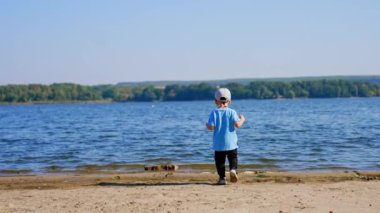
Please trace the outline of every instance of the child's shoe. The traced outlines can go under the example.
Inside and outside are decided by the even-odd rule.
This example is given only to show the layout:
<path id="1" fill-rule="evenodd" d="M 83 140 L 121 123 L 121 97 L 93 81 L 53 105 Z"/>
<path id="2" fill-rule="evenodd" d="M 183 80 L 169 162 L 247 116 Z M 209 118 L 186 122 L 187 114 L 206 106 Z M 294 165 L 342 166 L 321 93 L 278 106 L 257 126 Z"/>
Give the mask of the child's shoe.
<path id="1" fill-rule="evenodd" d="M 219 185 L 226 185 L 227 183 L 226 179 L 224 178 L 220 178 L 217 183 Z"/>
<path id="2" fill-rule="evenodd" d="M 236 170 L 231 170 L 230 173 L 230 180 L 232 183 L 236 183 L 238 180 L 238 178 Z"/>

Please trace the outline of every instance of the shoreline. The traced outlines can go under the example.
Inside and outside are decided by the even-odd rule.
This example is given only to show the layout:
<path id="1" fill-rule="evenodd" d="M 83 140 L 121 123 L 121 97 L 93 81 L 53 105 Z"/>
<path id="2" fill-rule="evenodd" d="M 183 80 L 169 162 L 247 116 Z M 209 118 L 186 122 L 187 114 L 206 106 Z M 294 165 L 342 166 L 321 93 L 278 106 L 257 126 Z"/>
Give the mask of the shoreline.
<path id="1" fill-rule="evenodd" d="M 118 103 L 123 103 L 121 102 L 117 102 L 110 100 L 94 100 L 92 101 L 49 101 L 31 102 L 0 102 L 0 106 L 15 106 L 22 105 L 20 106 L 27 105 L 46 105 L 65 104 L 99 104 Z"/>
<path id="2" fill-rule="evenodd" d="M 146 173 L 150 171 L 158 172 L 173 171 L 180 173 L 200 173 L 204 172 L 209 173 L 216 173 L 215 164 L 207 163 L 174 164 L 147 163 L 149 164 L 109 164 L 99 165 L 97 164 L 81 165 L 73 167 L 65 167 L 54 165 L 49 166 L 35 170 L 27 168 L 13 169 L 0 169 L 0 177 L 5 176 L 30 176 L 73 175 L 90 174 L 94 175 L 101 174 L 113 174 L 118 173 L 122 174 L 135 173 Z M 294 170 L 288 170 L 282 169 L 274 164 L 272 164 L 270 159 L 266 159 L 260 164 L 240 164 L 238 169 L 240 173 L 261 172 L 294 173 L 309 173 L 313 174 L 320 173 L 348 173 L 352 172 L 357 173 L 357 172 L 364 173 L 373 173 L 380 172 L 377 168 L 369 169 L 365 169 L 336 166 L 330 166 L 314 168 Z"/>
<path id="3" fill-rule="evenodd" d="M 35 176 L 53 176 L 76 175 L 96 175 L 119 174 L 147 173 L 151 171 L 156 172 L 165 172 L 188 173 L 216 173 L 215 164 L 108 164 L 106 165 L 90 165 L 78 166 L 75 168 L 66 168 L 58 166 L 49 166 L 41 170 L 21 169 L 0 169 L 0 177 Z M 240 173 L 261 173 L 265 172 L 274 173 L 303 173 L 307 174 L 330 173 L 380 173 L 380 170 L 374 170 L 358 169 L 342 167 L 331 167 L 310 169 L 298 170 L 285 170 L 277 167 L 271 164 L 241 164 L 238 169 Z M 175 167 L 175 171 L 169 168 L 167 169 L 164 167 Z"/>
<path id="4" fill-rule="evenodd" d="M 165 103 L 172 102 L 183 102 L 190 101 L 188 102 L 199 101 L 210 101 L 208 100 L 165 100 L 143 101 L 124 101 L 102 100 L 95 100 L 93 101 L 52 101 L 30 102 L 0 102 L 0 106 L 15 106 L 22 105 L 20 106 L 27 105 L 44 105 L 65 104 L 111 104 L 116 103 L 114 104 L 127 103 L 148 103 L 167 102 Z M 257 100 L 259 101 L 272 100 L 294 100 L 323 99 L 367 99 L 380 98 L 380 96 L 376 96 L 360 97 L 353 96 L 351 97 L 312 97 L 314 98 L 306 97 L 284 98 L 283 97 L 279 98 L 266 98 L 260 99 L 262 98 L 252 99 L 235 99 L 235 101 Z"/>

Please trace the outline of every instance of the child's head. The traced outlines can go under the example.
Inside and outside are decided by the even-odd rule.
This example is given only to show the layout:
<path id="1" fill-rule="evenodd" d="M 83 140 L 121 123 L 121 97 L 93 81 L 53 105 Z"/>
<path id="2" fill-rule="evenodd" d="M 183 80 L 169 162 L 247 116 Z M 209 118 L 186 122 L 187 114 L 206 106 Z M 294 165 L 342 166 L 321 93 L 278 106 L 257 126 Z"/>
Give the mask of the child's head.
<path id="1" fill-rule="evenodd" d="M 231 92 L 226 88 L 219 88 L 215 93 L 215 104 L 219 107 L 227 107 L 231 102 Z"/>

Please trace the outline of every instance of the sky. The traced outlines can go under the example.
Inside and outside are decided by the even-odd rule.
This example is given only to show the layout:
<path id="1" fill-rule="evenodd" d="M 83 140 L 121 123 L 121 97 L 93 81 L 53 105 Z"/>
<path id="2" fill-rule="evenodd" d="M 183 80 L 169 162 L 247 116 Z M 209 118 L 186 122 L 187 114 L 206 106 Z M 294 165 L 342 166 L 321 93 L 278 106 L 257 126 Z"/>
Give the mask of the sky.
<path id="1" fill-rule="evenodd" d="M 22 84 L 39 83 L 46 84 L 66 82 L 90 85 L 126 82 L 169 80 L 212 80 L 242 78 L 260 78 L 347 75 L 380 75 L 380 1 L 376 0 L 232 0 L 70 0 L 61 1 L 41 0 L 0 0 L 0 84 Z"/>

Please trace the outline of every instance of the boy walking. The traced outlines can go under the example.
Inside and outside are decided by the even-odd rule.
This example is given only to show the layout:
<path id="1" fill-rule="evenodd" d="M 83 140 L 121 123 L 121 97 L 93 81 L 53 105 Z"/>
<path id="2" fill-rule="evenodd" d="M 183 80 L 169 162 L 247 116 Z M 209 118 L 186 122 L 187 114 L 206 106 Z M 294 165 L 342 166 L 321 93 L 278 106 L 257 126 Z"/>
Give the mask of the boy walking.
<path id="1" fill-rule="evenodd" d="M 237 170 L 238 163 L 237 158 L 238 153 L 237 150 L 238 147 L 237 142 L 238 140 L 235 128 L 240 128 L 246 120 L 243 115 L 237 115 L 236 111 L 228 107 L 231 102 L 231 95 L 230 91 L 226 88 L 219 88 L 215 93 L 215 104 L 217 105 L 217 109 L 214 109 L 210 114 L 208 122 L 206 124 L 207 129 L 214 131 L 213 138 L 213 150 L 215 151 L 214 155 L 216 168 L 219 176 L 218 184 L 222 185 L 226 185 L 225 170 L 225 160 L 227 156 L 229 162 L 230 176 L 230 181 L 234 183 L 238 181 Z"/>

